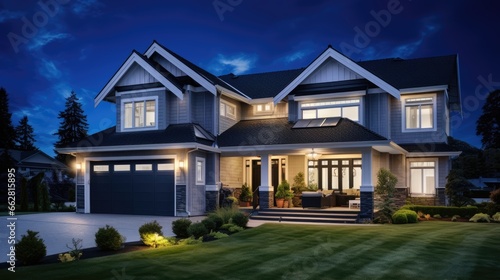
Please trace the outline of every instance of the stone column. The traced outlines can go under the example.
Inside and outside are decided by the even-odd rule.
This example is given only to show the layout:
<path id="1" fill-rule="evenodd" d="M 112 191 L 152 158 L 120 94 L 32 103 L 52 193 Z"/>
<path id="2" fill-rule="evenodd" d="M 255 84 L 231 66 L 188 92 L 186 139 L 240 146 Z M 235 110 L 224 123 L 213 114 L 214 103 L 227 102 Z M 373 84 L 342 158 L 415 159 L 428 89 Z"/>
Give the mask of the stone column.
<path id="1" fill-rule="evenodd" d="M 271 155 L 267 154 L 261 154 L 261 183 L 259 187 L 259 205 L 260 209 L 264 209 L 271 208 L 274 204 L 274 190 L 271 181 Z"/>

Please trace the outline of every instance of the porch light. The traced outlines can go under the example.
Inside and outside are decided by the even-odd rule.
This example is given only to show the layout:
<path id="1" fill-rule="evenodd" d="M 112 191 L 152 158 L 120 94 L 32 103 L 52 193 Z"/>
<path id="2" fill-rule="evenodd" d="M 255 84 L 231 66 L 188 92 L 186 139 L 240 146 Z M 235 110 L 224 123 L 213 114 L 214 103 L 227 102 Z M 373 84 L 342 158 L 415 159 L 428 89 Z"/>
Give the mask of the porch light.
<path id="1" fill-rule="evenodd" d="M 312 160 L 316 160 L 321 156 L 315 152 L 313 147 L 311 151 L 308 155 L 308 157 Z"/>
<path id="2" fill-rule="evenodd" d="M 80 170 L 82 167 L 81 163 L 76 163 L 75 166 L 77 170 Z"/>
<path id="3" fill-rule="evenodd" d="M 180 160 L 182 161 L 179 161 L 179 168 L 184 168 L 184 161 Z"/>

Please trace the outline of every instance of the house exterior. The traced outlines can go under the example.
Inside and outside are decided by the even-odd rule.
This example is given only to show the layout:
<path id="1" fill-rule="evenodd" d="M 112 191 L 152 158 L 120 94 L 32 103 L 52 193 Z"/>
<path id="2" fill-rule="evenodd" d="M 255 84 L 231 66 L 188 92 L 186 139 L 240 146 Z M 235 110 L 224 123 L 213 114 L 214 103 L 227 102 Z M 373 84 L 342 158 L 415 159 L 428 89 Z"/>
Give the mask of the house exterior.
<path id="1" fill-rule="evenodd" d="M 292 181 L 296 173 L 303 172 L 309 184 L 317 184 L 320 189 L 344 193 L 359 193 L 361 201 L 360 217 L 372 218 L 374 210 L 374 191 L 378 169 L 387 168 L 398 177 L 398 191 L 403 198 L 418 199 L 433 204 L 444 204 L 444 188 L 446 177 L 451 166 L 450 158 L 459 154 L 446 143 L 450 132 L 450 112 L 461 112 L 460 83 L 457 55 L 404 60 L 399 58 L 355 62 L 329 46 L 305 68 L 255 74 L 215 76 L 154 41 L 144 53 L 133 51 L 95 98 L 95 107 L 102 102 L 116 103 L 116 125 L 58 150 L 59 153 L 74 154 L 81 165 L 77 180 L 77 211 L 87 213 L 125 213 L 167 215 L 201 215 L 217 207 L 220 185 L 237 188 L 246 183 L 259 195 L 260 209 L 274 207 L 274 190 L 282 180 Z"/>
<path id="2" fill-rule="evenodd" d="M 7 152 L 14 162 L 14 166 L 16 167 L 17 173 L 26 178 L 30 178 L 44 171 L 47 177 L 48 176 L 55 172 L 60 180 L 62 177 L 62 172 L 68 170 L 68 167 L 64 164 L 43 152 L 39 150 L 30 151 L 14 150 L 11 149 Z M 3 149 L 0 149 L 0 154 L 2 154 L 7 150 Z"/>

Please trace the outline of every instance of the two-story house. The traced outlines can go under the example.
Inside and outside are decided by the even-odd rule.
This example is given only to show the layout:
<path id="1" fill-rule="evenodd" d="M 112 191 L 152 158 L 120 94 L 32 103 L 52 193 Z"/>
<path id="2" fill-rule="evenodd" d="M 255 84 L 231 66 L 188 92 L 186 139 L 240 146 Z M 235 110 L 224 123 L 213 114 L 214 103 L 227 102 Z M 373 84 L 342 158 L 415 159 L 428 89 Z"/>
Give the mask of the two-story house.
<path id="1" fill-rule="evenodd" d="M 216 207 L 221 184 L 236 188 L 246 183 L 259 193 L 260 208 L 272 208 L 275 189 L 284 178 L 291 182 L 297 173 L 304 172 L 309 183 L 318 185 L 320 189 L 341 192 L 356 190 L 360 193 L 362 217 L 371 217 L 374 210 L 374 189 L 378 170 L 384 166 L 398 177 L 398 186 L 406 195 L 443 203 L 446 177 L 451 167 L 450 158 L 459 154 L 447 145 L 447 138 L 450 134 L 450 112 L 461 110 L 458 59 L 456 55 L 405 60 L 400 58 L 355 62 L 329 46 L 305 68 L 255 74 L 215 76 L 154 41 L 142 55 L 134 50 L 95 98 L 95 106 L 104 101 L 116 104 L 116 125 L 57 151 L 75 155 L 80 167 L 77 182 L 77 210 L 86 213 L 124 213 L 166 215 L 200 215 Z"/>

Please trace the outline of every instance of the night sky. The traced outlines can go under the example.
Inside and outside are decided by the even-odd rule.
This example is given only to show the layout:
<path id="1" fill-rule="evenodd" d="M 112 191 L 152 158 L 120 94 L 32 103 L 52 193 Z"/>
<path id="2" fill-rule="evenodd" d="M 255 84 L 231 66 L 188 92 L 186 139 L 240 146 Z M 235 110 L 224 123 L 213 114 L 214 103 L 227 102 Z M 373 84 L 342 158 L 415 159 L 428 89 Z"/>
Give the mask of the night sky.
<path id="1" fill-rule="evenodd" d="M 89 134 L 115 125 L 115 106 L 104 101 L 95 109 L 93 99 L 134 49 L 142 53 L 155 40 L 199 66 L 215 74 L 243 74 L 305 67 L 323 51 L 329 44 L 355 61 L 393 57 L 410 58 L 455 54 L 459 54 L 463 113 L 463 119 L 456 118 L 452 125 L 452 136 L 481 148 L 480 138 L 475 135 L 476 122 L 482 111 L 482 106 L 489 92 L 500 87 L 500 1 L 421 1 L 417 0 L 351 1 L 318 1 L 302 0 L 280 1 L 221 0 L 155 1 L 48 0 L 32 1 L 6 1 L 0 1 L 0 87 L 4 87 L 9 95 L 13 124 L 17 125 L 22 116 L 27 115 L 36 135 L 36 147 L 53 156 L 53 144 L 57 139 L 54 135 L 59 125 L 58 112 L 64 109 L 65 99 L 73 89 L 81 99 L 90 126 Z"/>

